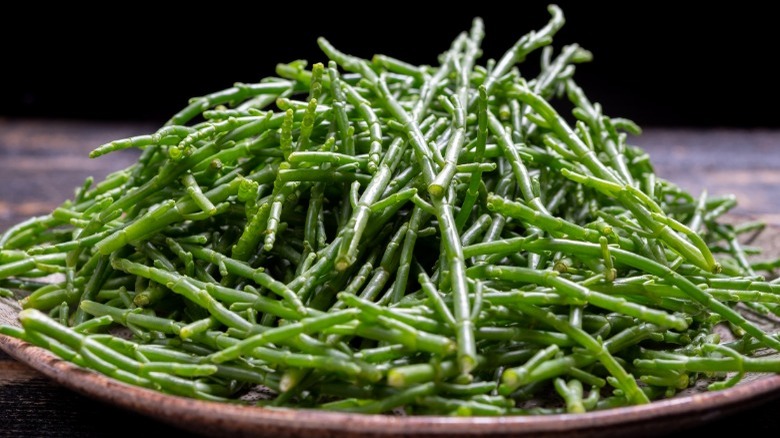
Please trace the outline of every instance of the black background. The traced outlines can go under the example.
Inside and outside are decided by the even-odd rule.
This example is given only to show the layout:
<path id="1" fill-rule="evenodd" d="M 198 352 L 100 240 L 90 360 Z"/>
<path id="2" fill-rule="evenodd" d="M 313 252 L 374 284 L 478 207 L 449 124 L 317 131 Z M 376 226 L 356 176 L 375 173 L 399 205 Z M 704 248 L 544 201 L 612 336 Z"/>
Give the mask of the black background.
<path id="1" fill-rule="evenodd" d="M 486 26 L 483 62 L 489 57 L 498 58 L 520 35 L 544 25 L 548 18 L 545 1 L 496 2 L 476 1 L 460 8 L 451 3 L 441 4 L 413 3 L 378 1 L 350 5 L 346 2 L 319 2 L 315 8 L 290 1 L 239 6 L 226 2 L 210 2 L 205 10 L 188 5 L 164 13 L 162 3 L 156 7 L 111 2 L 112 10 L 43 9 L 7 16 L 3 32 L 4 56 L 0 89 L 0 116 L 162 121 L 186 104 L 188 98 L 231 86 L 234 81 L 251 82 L 274 73 L 275 64 L 301 58 L 314 62 L 325 60 L 316 45 L 316 36 L 325 36 L 340 49 L 366 58 L 379 52 L 417 63 L 433 64 L 458 32 L 469 29 L 472 16 L 482 16 Z M 555 39 L 556 48 L 575 41 L 595 54 L 594 62 L 578 67 L 576 77 L 591 98 L 602 103 L 607 114 L 632 118 L 642 126 L 745 127 L 778 127 L 778 74 L 774 66 L 780 53 L 777 19 L 768 7 L 744 1 L 718 6 L 703 2 L 608 2 L 560 1 L 568 22 Z M 523 71 L 534 72 L 538 58 L 533 56 Z"/>

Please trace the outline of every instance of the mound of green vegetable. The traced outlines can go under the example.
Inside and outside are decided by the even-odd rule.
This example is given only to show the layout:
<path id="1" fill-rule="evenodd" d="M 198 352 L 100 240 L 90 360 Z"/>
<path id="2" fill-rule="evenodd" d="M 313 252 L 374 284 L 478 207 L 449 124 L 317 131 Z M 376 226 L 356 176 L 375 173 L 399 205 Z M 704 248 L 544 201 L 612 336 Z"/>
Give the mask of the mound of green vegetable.
<path id="1" fill-rule="evenodd" d="M 207 400 L 236 400 L 258 384 L 271 390 L 264 404 L 383 414 L 401 408 L 408 414 L 498 415 L 577 412 L 644 403 L 671 395 L 702 378 L 729 378 L 710 385 L 717 390 L 737 383 L 745 372 L 779 372 L 780 358 L 752 356 L 760 348 L 780 349 L 780 341 L 742 315 L 780 313 L 780 284 L 757 277 L 736 237 L 758 226 L 720 224 L 718 217 L 735 205 L 731 197 L 695 197 L 656 176 L 645 152 L 626 143 L 626 134 L 640 131 L 630 120 L 605 117 L 574 82 L 575 64 L 590 60 L 590 52 L 572 44 L 555 53 L 549 44 L 565 19 L 553 5 L 549 24 L 520 38 L 499 61 L 477 66 L 483 34 L 481 21 L 455 39 L 437 67 L 417 66 L 379 54 L 370 61 L 344 54 L 320 39 L 329 66 L 299 62 L 278 66 L 278 76 L 196 98 L 156 133 L 112 142 L 95 149 L 92 158 L 123 148 L 142 148 L 139 162 L 93 186 L 90 180 L 53 213 L 13 226 L 0 239 L 0 285 L 29 292 L 21 301 L 20 327 L 3 326 L 0 332 L 26 340 L 72 362 L 130 384 Z M 541 48 L 541 73 L 533 79 L 522 76 L 522 61 Z M 729 327 L 737 340 L 721 343 L 715 325 Z M 38 279 L 53 272 L 62 275 L 54 284 Z"/>

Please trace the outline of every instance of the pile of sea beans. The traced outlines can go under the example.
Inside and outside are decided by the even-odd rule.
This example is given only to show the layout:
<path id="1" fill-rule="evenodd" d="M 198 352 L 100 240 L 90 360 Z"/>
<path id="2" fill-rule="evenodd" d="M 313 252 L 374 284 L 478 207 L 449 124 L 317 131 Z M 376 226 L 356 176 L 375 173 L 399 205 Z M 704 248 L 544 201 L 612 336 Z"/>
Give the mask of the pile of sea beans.
<path id="1" fill-rule="evenodd" d="M 457 38 L 435 66 L 417 66 L 380 54 L 370 61 L 345 54 L 320 39 L 329 66 L 299 61 L 278 66 L 278 76 L 196 98 L 155 133 L 112 142 L 95 149 L 93 157 L 129 147 L 143 150 L 137 163 L 95 184 L 90 180 L 51 214 L 16 224 L 0 238 L 0 290 L 24 291 L 19 327 L 4 326 L 0 331 L 53 351 L 56 355 L 124 382 L 169 393 L 210 400 L 235 401 L 260 384 L 270 394 L 260 404 L 369 413 L 484 415 L 572 413 L 651 402 L 708 378 L 714 390 L 735 385 L 746 372 L 780 372 L 780 358 L 752 354 L 762 349 L 780 349 L 780 341 L 753 322 L 780 312 L 780 284 L 758 277 L 737 237 L 761 226 L 721 224 L 719 217 L 735 205 L 733 197 L 695 197 L 655 175 L 646 152 L 626 144 L 627 134 L 640 131 L 632 121 L 605 116 L 574 82 L 575 64 L 590 60 L 592 54 L 573 43 L 556 52 L 549 46 L 565 19 L 553 5 L 549 24 L 520 38 L 500 60 L 477 65 L 484 28 L 480 20 Z M 541 72 L 534 78 L 523 77 L 524 60 L 535 51 L 541 52 Z M 723 325 L 735 340 L 722 341 L 714 327 Z M 58 273 L 54 283 L 40 278 Z"/>

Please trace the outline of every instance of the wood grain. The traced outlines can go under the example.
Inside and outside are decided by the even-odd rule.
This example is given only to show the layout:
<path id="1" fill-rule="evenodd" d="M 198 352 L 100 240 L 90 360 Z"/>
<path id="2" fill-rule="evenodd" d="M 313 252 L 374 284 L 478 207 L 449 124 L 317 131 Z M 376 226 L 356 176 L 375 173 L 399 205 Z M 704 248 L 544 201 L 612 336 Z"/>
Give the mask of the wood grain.
<path id="1" fill-rule="evenodd" d="M 109 435 L 105 428 L 108 424 L 122 432 L 119 436 L 158 433 L 173 437 L 180 435 L 181 431 L 134 413 L 92 400 L 60 386 L 33 370 L 15 361 L 0 351 L 0 437 L 103 437 Z"/>
<path id="2" fill-rule="evenodd" d="M 709 195 L 736 195 L 738 202 L 734 215 L 752 216 L 771 224 L 780 225 L 780 197 L 776 196 L 780 184 L 780 132 L 771 130 L 727 130 L 721 129 L 702 131 L 674 129 L 651 129 L 632 141 L 647 151 L 660 176 L 675 183 L 695 195 L 706 189 Z"/>
<path id="3" fill-rule="evenodd" d="M 86 159 L 88 152 L 105 141 L 150 132 L 151 126 L 135 124 L 35 121 L 14 121 L 0 119 L 0 231 L 28 216 L 46 213 L 71 195 L 88 174 L 100 178 L 133 162 L 137 151 L 125 151 L 95 160 Z M 658 130 L 649 130 L 641 137 L 631 140 L 649 152 L 660 175 L 695 193 L 707 186 L 710 194 L 736 194 L 741 202 L 735 214 L 753 216 L 780 226 L 780 197 L 775 195 L 780 179 L 780 131 L 722 131 Z M 0 436 L 69 436 L 97 437 L 109 435 L 103 425 L 111 425 L 111 431 L 133 436 L 180 435 L 181 431 L 151 419 L 95 401 L 65 389 L 0 352 Z M 775 434 L 780 427 L 780 401 L 763 400 L 765 404 L 724 419 L 719 411 L 711 412 L 712 421 L 691 431 L 680 431 L 669 436 L 687 437 L 693 434 L 716 434 L 737 425 L 755 435 Z"/>
<path id="4" fill-rule="evenodd" d="M 29 381 L 40 377 L 39 373 L 23 364 L 15 361 L 0 351 L 0 368 L 2 368 L 2 373 L 0 373 L 0 386 L 15 385 L 21 385 Z"/>
<path id="5" fill-rule="evenodd" d="M 89 152 L 101 144 L 119 138 L 147 133 L 153 128 L 147 125 L 137 124 L 93 123 L 66 121 L 12 121 L 0 119 L 0 230 L 4 230 L 13 224 L 30 217 L 47 213 L 72 195 L 75 188 L 81 186 L 87 176 L 93 176 L 98 182 L 109 173 L 126 167 L 134 162 L 138 154 L 135 150 L 122 151 L 93 160 L 88 158 Z"/>

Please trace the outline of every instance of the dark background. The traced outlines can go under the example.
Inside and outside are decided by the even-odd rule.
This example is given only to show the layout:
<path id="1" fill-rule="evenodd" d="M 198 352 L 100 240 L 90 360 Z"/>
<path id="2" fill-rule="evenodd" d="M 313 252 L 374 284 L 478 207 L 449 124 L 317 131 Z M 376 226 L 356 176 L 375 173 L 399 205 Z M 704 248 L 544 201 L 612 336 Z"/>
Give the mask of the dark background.
<path id="1" fill-rule="evenodd" d="M 304 58 L 312 62 L 325 60 L 316 45 L 316 36 L 325 36 L 343 51 L 366 57 L 379 52 L 417 63 L 433 63 L 459 31 L 469 29 L 472 16 L 482 16 L 486 25 L 483 62 L 489 57 L 498 58 L 520 36 L 547 23 L 546 1 L 515 1 L 509 10 L 505 2 L 476 1 L 461 9 L 452 3 L 425 6 L 429 13 L 420 10 L 422 3 L 376 1 L 350 5 L 341 1 L 320 2 L 316 8 L 289 1 L 245 7 L 226 2 L 211 2 L 206 10 L 184 5 L 167 14 L 158 8 L 111 2 L 113 12 L 41 9 L 10 16 L 3 32 L 4 56 L 0 94 L 0 117 L 163 121 L 186 104 L 187 98 L 232 86 L 233 81 L 251 82 L 274 73 L 275 63 Z M 742 1 L 722 6 L 683 2 L 608 2 L 560 1 L 568 23 L 555 39 L 556 48 L 575 41 L 594 52 L 595 62 L 578 67 L 577 79 L 592 99 L 601 102 L 609 115 L 630 117 L 644 126 L 733 127 L 780 127 L 776 63 L 780 38 L 775 15 L 763 5 Z M 534 56 L 525 72 L 535 71 L 538 58 Z"/>

